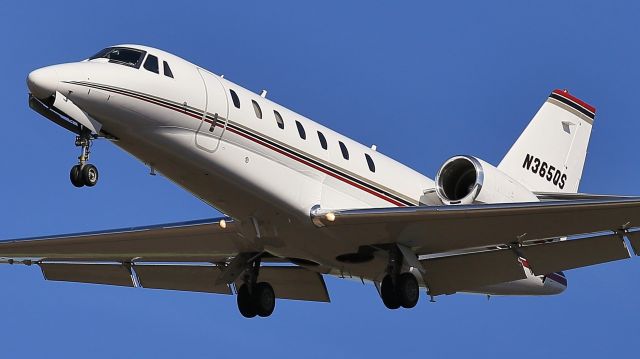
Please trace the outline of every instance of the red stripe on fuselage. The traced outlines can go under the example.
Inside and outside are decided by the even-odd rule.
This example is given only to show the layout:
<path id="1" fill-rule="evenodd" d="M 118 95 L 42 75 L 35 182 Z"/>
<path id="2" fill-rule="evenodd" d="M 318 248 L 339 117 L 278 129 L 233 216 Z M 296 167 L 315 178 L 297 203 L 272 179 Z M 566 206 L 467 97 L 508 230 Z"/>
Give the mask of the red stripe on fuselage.
<path id="1" fill-rule="evenodd" d="M 227 130 L 243 137 L 261 145 L 281 154 L 306 165 L 342 181 L 375 196 L 385 200 L 397 206 L 402 207 L 407 205 L 389 198 L 384 197 L 383 195 L 335 174 L 334 173 L 316 165 L 279 149 L 269 144 L 254 138 L 241 132 L 227 126 Z M 223 127 L 221 124 L 219 127 Z"/>
<path id="2" fill-rule="evenodd" d="M 408 206 L 407 205 L 394 199 L 389 198 L 380 193 L 374 191 L 325 169 L 296 156 L 288 153 L 269 144 L 259 140 L 227 126 L 227 130 L 232 132 L 281 154 L 333 177 L 341 181 L 393 204 L 400 207 Z M 172 110 L 189 116 L 202 121 L 202 116 L 200 116 L 190 113 L 183 109 L 178 109 L 174 107 L 164 104 L 157 100 L 149 99 L 142 96 L 112 89 L 110 91 L 134 98 Z M 204 121 L 213 125 L 214 121 L 209 120 L 205 117 Z M 224 128 L 224 124 L 215 124 L 218 127 Z"/>

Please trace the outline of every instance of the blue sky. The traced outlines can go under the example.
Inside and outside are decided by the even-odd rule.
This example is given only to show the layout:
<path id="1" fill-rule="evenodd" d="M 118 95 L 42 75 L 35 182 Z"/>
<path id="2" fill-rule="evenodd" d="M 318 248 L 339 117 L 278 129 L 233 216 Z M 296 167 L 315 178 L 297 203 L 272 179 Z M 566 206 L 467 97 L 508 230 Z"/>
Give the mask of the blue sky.
<path id="1" fill-rule="evenodd" d="M 95 144 L 92 160 L 101 169 L 101 182 L 97 188 L 78 190 L 70 185 L 67 175 L 77 156 L 73 136 L 28 109 L 25 79 L 29 71 L 46 65 L 80 60 L 113 43 L 141 43 L 173 52 L 252 90 L 269 89 L 269 98 L 367 144 L 376 143 L 379 150 L 432 177 L 449 155 L 471 154 L 497 164 L 553 88 L 565 88 L 598 108 L 581 188 L 582 192 L 640 194 L 637 137 L 640 127 L 634 108 L 640 93 L 639 3 L 630 1 L 478 2 L 384 2 L 380 1 L 266 2 L 67 2 L 8 2 L 0 13 L 0 33 L 2 37 L 0 100 L 3 110 L 0 135 L 1 176 L 0 239 L 90 230 L 213 217 L 218 213 L 159 176 L 151 177 L 144 165 L 105 141 Z M 3 356 L 32 354 L 56 357 L 215 357 L 221 355 L 260 355 L 358 358 L 387 355 L 442 357 L 505 355 L 524 357 L 600 357 L 635 353 L 640 315 L 636 303 L 640 262 L 636 259 L 568 272 L 570 288 L 561 296 L 541 298 L 505 298 L 462 295 L 439 297 L 436 304 L 423 298 L 415 310 L 387 311 L 371 286 L 327 278 L 333 304 L 280 301 L 272 318 L 247 321 L 236 312 L 235 297 L 49 282 L 44 281 L 37 267 L 0 266 L 0 352 Z"/>

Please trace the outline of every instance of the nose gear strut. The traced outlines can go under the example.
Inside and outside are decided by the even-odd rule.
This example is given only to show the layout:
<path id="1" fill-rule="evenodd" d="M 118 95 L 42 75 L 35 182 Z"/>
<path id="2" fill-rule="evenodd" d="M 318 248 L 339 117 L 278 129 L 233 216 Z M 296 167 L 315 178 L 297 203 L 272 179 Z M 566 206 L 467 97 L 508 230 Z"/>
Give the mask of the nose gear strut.
<path id="1" fill-rule="evenodd" d="M 77 147 L 81 147 L 81 153 L 78 159 L 78 164 L 72 167 L 70 173 L 70 180 L 75 187 L 84 187 L 82 186 L 92 187 L 96 185 L 98 181 L 99 175 L 97 167 L 92 164 L 87 163 L 89 160 L 90 152 L 90 148 L 92 144 L 93 138 L 90 131 L 85 129 L 76 137 L 75 144 Z"/>

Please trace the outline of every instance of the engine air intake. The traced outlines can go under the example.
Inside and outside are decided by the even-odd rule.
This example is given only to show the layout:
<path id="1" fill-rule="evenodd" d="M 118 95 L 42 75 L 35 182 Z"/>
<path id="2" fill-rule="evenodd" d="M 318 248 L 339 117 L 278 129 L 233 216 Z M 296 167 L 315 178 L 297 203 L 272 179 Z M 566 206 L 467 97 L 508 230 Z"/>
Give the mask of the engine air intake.
<path id="1" fill-rule="evenodd" d="M 444 205 L 451 205 L 481 203 L 535 202 L 539 199 L 529 190 L 517 181 L 512 178 L 492 165 L 478 158 L 470 156 L 455 156 L 446 161 L 439 171 L 436 177 L 436 193 Z"/>
<path id="2" fill-rule="evenodd" d="M 471 193 L 480 189 L 482 185 L 482 169 L 479 163 L 476 164 L 474 158 L 463 156 L 457 156 L 448 160 L 441 168 L 436 177 L 437 190 L 437 194 L 445 204 L 467 204 L 472 202 L 474 198 L 464 201 Z"/>

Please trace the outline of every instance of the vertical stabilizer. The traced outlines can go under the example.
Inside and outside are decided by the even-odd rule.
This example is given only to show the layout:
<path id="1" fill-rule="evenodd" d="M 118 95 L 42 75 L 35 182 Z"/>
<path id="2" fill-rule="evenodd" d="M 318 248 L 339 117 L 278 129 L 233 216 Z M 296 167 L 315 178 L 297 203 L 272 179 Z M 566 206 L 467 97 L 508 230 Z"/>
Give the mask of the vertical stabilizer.
<path id="1" fill-rule="evenodd" d="M 531 191 L 538 192 L 554 192 L 577 193 L 586 156 L 589 139 L 595 115 L 595 108 L 581 100 L 569 94 L 567 90 L 554 90 L 500 163 L 498 168 L 520 182 Z"/>

